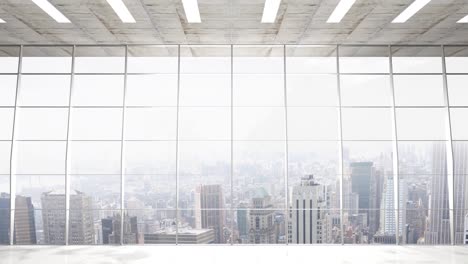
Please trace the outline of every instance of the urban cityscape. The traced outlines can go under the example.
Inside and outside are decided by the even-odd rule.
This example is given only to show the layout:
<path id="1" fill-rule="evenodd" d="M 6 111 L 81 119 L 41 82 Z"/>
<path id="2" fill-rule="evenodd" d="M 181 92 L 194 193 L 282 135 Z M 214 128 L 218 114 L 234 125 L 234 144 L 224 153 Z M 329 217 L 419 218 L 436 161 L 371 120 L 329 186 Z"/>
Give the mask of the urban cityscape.
<path id="1" fill-rule="evenodd" d="M 112 187 L 103 176 L 96 175 L 89 178 L 87 184 L 70 191 L 69 230 L 69 244 L 138 244 L 286 244 L 395 244 L 398 236 L 401 244 L 450 244 L 450 231 L 445 144 L 432 143 L 424 152 L 413 145 L 401 146 L 400 151 L 399 199 L 395 199 L 395 179 L 392 169 L 392 153 L 383 151 L 378 156 L 356 161 L 349 148 L 344 151 L 346 164 L 342 184 L 343 195 L 340 200 L 340 179 L 335 170 L 336 163 L 332 160 L 304 164 L 304 156 L 291 156 L 289 165 L 288 196 L 285 196 L 285 178 L 273 178 L 271 172 L 281 173 L 281 160 L 246 162 L 238 166 L 231 186 L 229 174 L 229 164 L 204 164 L 202 175 L 198 177 L 188 177 L 182 170 L 178 196 L 179 204 L 177 208 L 171 177 L 161 181 L 152 182 L 153 176 L 138 173 L 145 168 L 136 168 L 126 176 L 124 217 L 119 207 L 120 195 L 107 189 Z M 20 192 L 31 193 L 34 197 L 18 194 L 15 199 L 14 226 L 14 244 L 27 244 L 65 244 L 65 194 L 59 183 L 45 191 L 42 186 L 33 184 Z M 9 244 L 10 196 L 2 192 L 0 200 L 0 244 Z M 456 244 L 467 244 L 468 211 L 455 209 L 454 214 L 455 220 Z M 456 201 L 463 203 L 467 197 L 466 179 L 455 177 Z M 456 156 L 468 156 L 468 145 L 464 144 L 456 148 Z M 456 175 L 467 175 L 467 166 L 457 168 Z M 218 177 L 210 173 L 224 171 L 226 176 Z M 396 212 L 395 202 L 399 203 L 400 212 Z M 465 208 L 466 204 L 458 204 L 456 208 Z M 197 184 L 197 179 L 207 183 Z"/>

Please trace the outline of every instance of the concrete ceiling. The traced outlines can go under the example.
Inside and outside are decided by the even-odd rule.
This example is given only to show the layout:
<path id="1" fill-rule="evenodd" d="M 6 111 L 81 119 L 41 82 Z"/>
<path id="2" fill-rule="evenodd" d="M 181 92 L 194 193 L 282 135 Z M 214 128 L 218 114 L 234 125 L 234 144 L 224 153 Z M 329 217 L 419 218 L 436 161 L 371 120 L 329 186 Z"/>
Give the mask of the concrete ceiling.
<path id="1" fill-rule="evenodd" d="M 327 24 L 326 21 L 340 0 L 282 0 L 276 22 L 272 24 L 264 24 L 260 23 L 265 0 L 198 0 L 202 20 L 200 24 L 188 24 L 180 0 L 123 0 L 137 21 L 135 24 L 123 24 L 105 0 L 50 0 L 61 12 L 71 20 L 72 24 L 60 24 L 56 22 L 29 0 L 0 0 L 0 17 L 8 23 L 0 24 L 0 44 L 134 44 L 185 44 L 273 44 L 277 43 L 296 44 L 461 44 L 468 43 L 468 24 L 456 24 L 458 20 L 468 14 L 468 0 L 433 0 L 405 24 L 391 24 L 392 20 L 414 0 L 358 0 L 340 24 Z"/>

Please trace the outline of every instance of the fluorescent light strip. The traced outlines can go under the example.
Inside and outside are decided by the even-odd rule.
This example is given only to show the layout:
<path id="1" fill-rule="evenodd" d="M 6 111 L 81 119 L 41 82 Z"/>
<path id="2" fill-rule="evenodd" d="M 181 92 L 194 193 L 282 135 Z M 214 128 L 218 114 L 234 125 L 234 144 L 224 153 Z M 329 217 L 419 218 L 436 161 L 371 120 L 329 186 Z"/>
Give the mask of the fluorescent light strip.
<path id="1" fill-rule="evenodd" d="M 343 18 L 348 12 L 352 6 L 353 6 L 356 1 L 357 0 L 341 0 L 336 7 L 333 12 L 330 16 L 327 21 L 327 23 L 340 23 Z"/>
<path id="2" fill-rule="evenodd" d="M 392 23 L 404 23 L 414 15 L 431 1 L 432 0 L 415 0 L 411 5 L 407 7 L 404 11 L 393 20 Z"/>
<path id="3" fill-rule="evenodd" d="M 107 0 L 108 4 L 112 7 L 115 12 L 119 17 L 123 23 L 136 23 L 136 21 L 128 9 L 125 5 L 122 0 Z"/>
<path id="4" fill-rule="evenodd" d="M 0 18 L 0 23 L 6 23 L 6 21 Z"/>
<path id="5" fill-rule="evenodd" d="M 457 22 L 458 23 L 468 23 L 468 15 L 464 17 Z"/>
<path id="6" fill-rule="evenodd" d="M 71 23 L 69 19 L 67 18 L 58 10 L 50 3 L 46 0 L 32 0 L 32 2 L 33 2 L 39 7 L 56 21 L 56 22 L 61 23 Z"/>
<path id="7" fill-rule="evenodd" d="M 183 5 L 187 20 L 190 23 L 201 23 L 201 21 L 199 9 L 197 0 L 182 0 Z"/>
<path id="8" fill-rule="evenodd" d="M 276 19 L 277 13 L 278 12 L 281 1 L 282 0 L 266 0 L 265 3 L 262 18 L 261 23 L 274 23 Z"/>

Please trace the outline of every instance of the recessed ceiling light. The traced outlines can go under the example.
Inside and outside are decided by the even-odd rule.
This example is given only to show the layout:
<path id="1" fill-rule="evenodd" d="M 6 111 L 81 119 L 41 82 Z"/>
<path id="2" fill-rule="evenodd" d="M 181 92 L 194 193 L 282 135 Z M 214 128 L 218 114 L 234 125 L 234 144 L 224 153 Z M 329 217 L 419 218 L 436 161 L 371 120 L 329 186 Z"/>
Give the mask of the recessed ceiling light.
<path id="1" fill-rule="evenodd" d="M 341 0 L 336 7 L 333 12 L 330 16 L 327 21 L 327 23 L 340 23 L 343 18 L 348 12 L 355 2 L 357 0 Z"/>
<path id="2" fill-rule="evenodd" d="M 458 23 L 468 23 L 468 15 L 464 17 L 457 22 Z"/>
<path id="3" fill-rule="evenodd" d="M 123 23 L 136 23 L 136 21 L 128 9 L 125 5 L 122 0 L 107 0 L 108 4 L 112 7 L 115 12 L 119 17 Z"/>
<path id="4" fill-rule="evenodd" d="M 276 19 L 277 14 L 281 1 L 282 0 L 266 0 L 265 3 L 262 18 L 261 23 L 274 23 Z"/>
<path id="5" fill-rule="evenodd" d="M 6 21 L 0 18 L 0 23 L 6 23 Z"/>
<path id="6" fill-rule="evenodd" d="M 33 2 L 39 7 L 56 21 L 56 22 L 61 23 L 71 23 L 69 19 L 67 18 L 58 10 L 50 3 L 46 0 L 32 0 L 32 2 Z"/>
<path id="7" fill-rule="evenodd" d="M 430 2 L 432 0 L 415 0 L 411 5 L 407 7 L 404 11 L 393 20 L 392 23 L 404 23 L 420 10 Z"/>
<path id="8" fill-rule="evenodd" d="M 182 0 L 183 5 L 187 20 L 190 23 L 201 23 L 201 21 L 199 9 L 197 0 Z"/>

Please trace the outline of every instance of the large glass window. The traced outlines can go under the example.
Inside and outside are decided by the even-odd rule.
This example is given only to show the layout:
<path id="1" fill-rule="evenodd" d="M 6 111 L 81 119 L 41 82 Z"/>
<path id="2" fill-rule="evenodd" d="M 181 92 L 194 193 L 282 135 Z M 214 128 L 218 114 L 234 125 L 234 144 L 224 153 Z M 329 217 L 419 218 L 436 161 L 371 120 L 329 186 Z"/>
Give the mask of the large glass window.
<path id="1" fill-rule="evenodd" d="M 294 45 L 206 45 L 36 46 L 0 46 L 0 244 L 88 245 L 93 244 L 376 244 L 464 244 L 468 219 L 468 137 L 467 48 L 462 46 Z"/>

